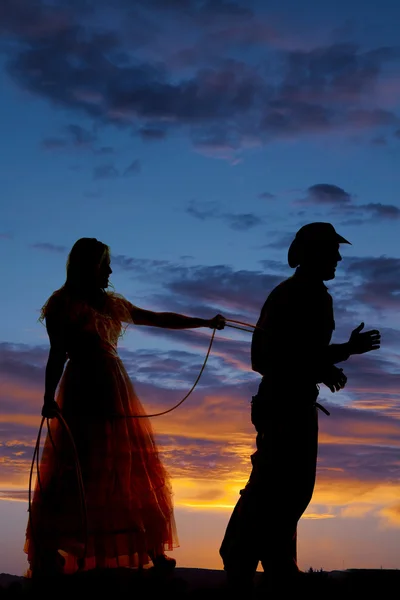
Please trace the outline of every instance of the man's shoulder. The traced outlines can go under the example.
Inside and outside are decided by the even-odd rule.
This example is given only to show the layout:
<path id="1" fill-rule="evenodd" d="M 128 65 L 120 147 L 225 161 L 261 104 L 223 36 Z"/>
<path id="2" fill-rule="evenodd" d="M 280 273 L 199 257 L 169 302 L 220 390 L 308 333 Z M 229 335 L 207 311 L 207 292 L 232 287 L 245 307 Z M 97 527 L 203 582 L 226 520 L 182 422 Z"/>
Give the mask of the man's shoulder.
<path id="1" fill-rule="evenodd" d="M 332 303 L 332 297 L 325 285 L 317 286 L 310 285 L 307 281 L 293 275 L 282 281 L 272 289 L 265 302 L 266 307 L 276 306 L 285 307 L 296 305 L 301 306 L 305 303 L 308 304 L 313 297 L 320 302 L 325 298 L 330 303 Z"/>
<path id="2" fill-rule="evenodd" d="M 326 285 L 321 281 L 320 283 L 316 284 L 304 278 L 298 276 L 294 275 L 288 277 L 282 281 L 270 292 L 270 296 L 279 296 L 290 295 L 298 293 L 321 293 L 330 297 L 332 297 Z"/>
<path id="3" fill-rule="evenodd" d="M 290 297 L 293 292 L 298 287 L 295 280 L 293 276 L 290 276 L 282 281 L 273 288 L 268 297 L 268 299 L 275 300 L 282 300 L 286 297 Z"/>

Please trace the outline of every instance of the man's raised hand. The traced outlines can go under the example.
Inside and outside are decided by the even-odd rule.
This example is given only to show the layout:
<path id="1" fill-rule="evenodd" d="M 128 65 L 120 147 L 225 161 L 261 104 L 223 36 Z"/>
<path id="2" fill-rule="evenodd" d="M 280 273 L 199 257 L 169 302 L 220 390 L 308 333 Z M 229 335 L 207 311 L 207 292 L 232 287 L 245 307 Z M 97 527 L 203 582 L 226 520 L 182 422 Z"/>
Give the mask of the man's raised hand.
<path id="1" fill-rule="evenodd" d="M 364 323 L 362 321 L 359 326 L 354 329 L 351 334 L 348 342 L 349 346 L 350 354 L 362 354 L 370 351 L 375 350 L 380 348 L 381 338 L 380 331 L 375 329 L 363 332 L 361 331 L 364 327 Z"/>

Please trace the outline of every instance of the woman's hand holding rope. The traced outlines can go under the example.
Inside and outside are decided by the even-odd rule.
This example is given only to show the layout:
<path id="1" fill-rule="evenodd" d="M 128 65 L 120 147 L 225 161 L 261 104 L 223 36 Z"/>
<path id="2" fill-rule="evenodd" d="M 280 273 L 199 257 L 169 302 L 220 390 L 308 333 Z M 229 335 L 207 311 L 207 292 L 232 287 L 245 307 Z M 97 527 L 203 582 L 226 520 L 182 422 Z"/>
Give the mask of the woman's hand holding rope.
<path id="1" fill-rule="evenodd" d="M 50 400 L 45 399 L 42 409 L 41 413 L 42 417 L 49 419 L 56 417 L 59 413 L 60 411 L 59 407 L 57 403 L 54 399 Z"/>
<path id="2" fill-rule="evenodd" d="M 226 318 L 221 315 L 222 314 L 217 314 L 216 316 L 209 320 L 209 328 L 219 330 L 225 329 L 224 328 L 226 324 Z"/>

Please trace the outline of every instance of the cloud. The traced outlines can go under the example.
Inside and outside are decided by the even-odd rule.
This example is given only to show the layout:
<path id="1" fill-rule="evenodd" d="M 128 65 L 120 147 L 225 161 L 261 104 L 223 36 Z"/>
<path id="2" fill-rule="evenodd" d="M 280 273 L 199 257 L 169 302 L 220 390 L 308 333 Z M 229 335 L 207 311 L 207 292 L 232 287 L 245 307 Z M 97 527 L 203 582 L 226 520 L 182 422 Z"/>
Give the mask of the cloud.
<path id="1" fill-rule="evenodd" d="M 227 219 L 231 228 L 238 231 L 247 231 L 263 223 L 263 219 L 251 213 L 243 213 L 234 215 L 228 214 L 223 215 L 224 218 Z"/>
<path id="2" fill-rule="evenodd" d="M 400 259 L 383 256 L 379 257 L 348 258 L 346 262 L 346 271 L 349 276 L 360 277 L 360 282 L 355 284 L 354 289 L 354 295 L 355 299 L 367 306 L 369 306 L 380 312 L 390 310 L 398 312 L 399 305 L 400 285 Z"/>
<path id="3" fill-rule="evenodd" d="M 261 144 L 259 137 L 253 133 L 237 130 L 230 130 L 226 127 L 221 118 L 219 123 L 212 121 L 209 124 L 201 126 L 194 125 L 191 130 L 193 148 L 199 153 L 207 157 L 226 160 L 234 167 L 242 161 L 242 154 L 244 150 L 259 147 Z M 210 73 L 210 84 L 215 76 L 219 88 L 225 77 L 225 75 L 218 76 Z M 221 82 L 218 81 L 221 77 Z"/>
<path id="4" fill-rule="evenodd" d="M 133 273 L 137 276 L 148 278 L 150 276 L 160 272 L 161 273 L 168 271 L 180 270 L 180 267 L 174 267 L 173 263 L 165 260 L 161 260 L 140 258 L 140 259 L 123 255 L 116 255 L 112 254 L 112 263 L 124 271 Z"/>
<path id="5" fill-rule="evenodd" d="M 13 490 L 0 490 L 0 500 L 12 501 L 28 503 L 28 492 L 26 489 L 22 490 L 15 489 Z"/>
<path id="6" fill-rule="evenodd" d="M 307 132 L 316 133 L 364 130 L 382 126 L 392 125 L 399 121 L 395 113 L 375 106 L 366 108 L 362 105 L 366 95 L 379 86 L 381 69 L 385 63 L 398 60 L 397 50 L 393 48 L 379 48 L 363 53 L 353 44 L 334 44 L 330 46 L 316 48 L 306 51 L 297 50 L 288 53 L 284 58 L 282 68 L 283 78 L 277 93 L 267 106 L 262 126 L 266 132 L 275 135 L 288 136 Z"/>
<path id="7" fill-rule="evenodd" d="M 170 295 L 169 302 L 195 302 L 195 306 L 202 304 L 211 308 L 220 308 L 240 315 L 252 314 L 253 318 L 258 314 L 267 294 L 281 279 L 278 275 L 246 270 L 236 271 L 227 265 L 216 265 L 208 267 L 194 267 L 186 269 L 182 269 L 181 273 L 174 275 L 165 282 L 164 286 Z"/>
<path id="8" fill-rule="evenodd" d="M 263 223 L 263 218 L 252 213 L 233 214 L 228 212 L 223 212 L 217 203 L 213 202 L 197 202 L 191 201 L 187 207 L 186 212 L 193 217 L 203 221 L 214 219 L 222 220 L 232 229 L 238 231 L 247 231 Z"/>
<path id="9" fill-rule="evenodd" d="M 396 205 L 377 203 L 368 203 L 341 207 L 342 211 L 336 211 L 336 216 L 339 212 L 343 218 L 342 223 L 341 224 L 346 226 L 353 225 L 357 226 L 367 224 L 365 223 L 378 224 L 384 220 L 397 220 L 400 216 L 400 210 Z"/>
<path id="10" fill-rule="evenodd" d="M 268 292 L 281 281 L 283 276 L 276 273 L 265 273 L 261 271 L 240 270 L 236 271 L 231 266 L 225 265 L 204 266 L 198 265 L 177 264 L 164 260 L 153 260 L 139 259 L 122 255 L 112 255 L 112 265 L 127 272 L 136 280 L 147 285 L 151 282 L 152 292 L 146 294 L 146 304 L 156 310 L 169 310 L 175 312 L 183 312 L 187 314 L 199 312 L 199 316 L 210 317 L 221 311 L 229 312 L 232 318 L 249 317 L 253 319 L 257 317 Z M 132 298 L 133 304 L 138 303 Z M 168 335 L 168 331 L 162 333 Z"/>
<path id="11" fill-rule="evenodd" d="M 325 206 L 331 209 L 331 215 L 339 215 L 346 218 L 342 224 L 350 224 L 357 225 L 362 224 L 368 221 L 375 223 L 385 219 L 398 219 L 400 216 L 400 209 L 394 205 L 379 203 L 357 204 L 354 202 L 355 196 L 342 188 L 333 184 L 321 183 L 310 186 L 307 190 L 305 197 L 297 201 L 296 204 L 307 205 Z"/>
<path id="12" fill-rule="evenodd" d="M 376 146 L 387 146 L 388 143 L 386 137 L 385 138 L 382 134 L 371 139 L 371 143 Z"/>
<path id="13" fill-rule="evenodd" d="M 348 111 L 355 118 L 370 114 L 386 120 L 385 112 L 377 107 L 371 109 L 355 105 L 366 92 L 374 94 L 375 88 L 379 83 L 382 66 L 386 63 L 397 62 L 399 55 L 398 48 L 380 47 L 371 50 L 363 51 L 354 43 L 340 43 L 327 46 L 317 47 L 305 51 L 301 50 L 295 50 L 287 54 L 284 75 L 284 88 L 292 99 L 296 99 L 302 103 L 311 104 L 315 103 L 322 104 L 332 107 L 339 102 L 348 106 Z M 328 93 L 333 94 L 329 100 Z"/>
<path id="14" fill-rule="evenodd" d="M 90 146 L 97 140 L 97 136 L 92 132 L 85 128 L 79 125 L 74 124 L 66 125 L 66 131 L 71 135 L 72 143 L 76 146 Z"/>
<path id="15" fill-rule="evenodd" d="M 291 234 L 280 234 L 266 244 L 268 248 L 273 247 L 282 251 L 281 260 L 262 260 L 257 262 L 259 269 L 237 270 L 226 264 L 208 266 L 159 260 L 139 259 L 122 255 L 112 255 L 113 268 L 123 270 L 141 285 L 151 286 L 146 294 L 146 305 L 156 310 L 167 310 L 189 314 L 196 314 L 205 318 L 220 312 L 229 317 L 254 323 L 268 294 L 280 282 L 294 273 L 286 263 L 287 250 L 295 234 L 294 230 Z M 334 282 L 334 302 L 338 333 L 359 319 L 376 322 L 381 322 L 386 310 L 390 309 L 390 319 L 398 312 L 398 297 L 400 293 L 400 260 L 393 257 L 365 257 L 345 256 L 340 266 L 340 270 Z M 136 304 L 136 300 L 132 297 L 131 301 Z M 400 325 L 397 321 L 392 326 Z M 168 331 L 162 334 L 169 335 Z"/>
<path id="16" fill-rule="evenodd" d="M 202 202 L 202 203 L 191 201 L 189 205 L 186 210 L 188 214 L 200 220 L 204 221 L 219 215 L 219 205 L 215 202 Z"/>
<path id="17" fill-rule="evenodd" d="M 48 137 L 50 138 L 44 138 L 41 143 L 42 148 L 50 151 L 62 149 L 68 147 L 68 142 L 66 139 L 53 137 Z"/>
<path id="18" fill-rule="evenodd" d="M 126 364 L 135 364 L 132 370 L 132 375 L 135 380 L 144 383 L 152 384 L 154 380 L 154 375 L 157 371 L 157 385 L 166 389 L 173 389 L 182 396 L 181 390 L 187 391 L 198 377 L 203 360 L 201 356 L 210 337 L 199 334 L 183 338 L 170 332 L 169 340 L 184 341 L 182 346 L 191 350 L 178 350 L 160 351 L 154 348 L 150 350 L 140 350 L 133 352 L 126 350 L 120 352 Z M 218 351 L 214 358 L 207 366 L 207 371 L 199 384 L 199 389 L 206 387 L 211 389 L 221 388 L 225 385 L 229 384 L 232 365 L 244 364 L 243 358 L 245 351 L 240 342 L 237 342 L 221 339 L 216 347 Z M 149 334 L 156 339 L 157 335 L 155 331 Z M 227 356 L 230 350 L 232 356 Z"/>
<path id="19" fill-rule="evenodd" d="M 96 148 L 95 145 L 98 139 L 96 132 L 77 124 L 72 123 L 62 127 L 63 137 L 47 137 L 42 140 L 41 145 L 43 149 L 51 151 L 54 150 L 66 149 L 71 150 L 75 149 L 84 150 L 89 150 L 96 154 L 108 154 L 113 152 L 112 147 L 106 147 Z"/>
<path id="20" fill-rule="evenodd" d="M 46 242 L 39 242 L 31 245 L 33 248 L 50 252 L 60 253 L 64 254 L 67 250 L 65 246 L 50 243 Z"/>
<path id="21" fill-rule="evenodd" d="M 141 138 L 145 141 L 154 141 L 163 140 L 167 137 L 167 133 L 164 129 L 148 127 L 144 127 L 139 129 L 139 134 Z"/>
<path id="22" fill-rule="evenodd" d="M 3 9 L 3 31 L 12 42 L 6 46 L 6 69 L 13 80 L 25 90 L 46 99 L 58 108 L 91 118 L 97 126 L 111 125 L 134 132 L 144 139 L 162 139 L 167 133 L 184 131 L 198 151 L 237 163 L 241 151 L 277 139 L 335 132 L 342 134 L 399 126 L 395 107 L 382 104 L 382 88 L 388 85 L 389 69 L 398 66 L 399 54 L 397 48 L 381 47 L 364 50 L 353 44 L 336 44 L 304 49 L 298 43 L 296 49 L 286 49 L 288 33 L 274 31 L 267 18 L 233 2 L 175 2 L 171 5 L 159 2 L 137 3 L 134 9 L 122 0 L 114 8 L 102 2 L 84 5 L 86 12 L 77 3 L 69 4 L 67 11 L 55 3 L 51 7 L 39 1 L 33 7 L 21 0 L 14 6 L 8 0 Z M 253 51 L 248 55 L 261 56 L 268 44 L 268 62 L 232 58 L 244 44 Z M 100 27 L 98 14 L 109 14 L 107 31 Z M 75 143 L 84 145 L 91 143 L 75 131 Z M 45 140 L 44 145 L 53 149 L 58 136 Z M 187 35 L 176 35 L 185 30 Z"/>
<path id="23" fill-rule="evenodd" d="M 210 14 L 211 17 L 219 16 L 226 17 L 233 17 L 241 19 L 253 16 L 253 11 L 245 5 L 233 1 L 219 0 L 208 0 L 200 6 L 199 13 L 202 14 Z M 193 7 L 197 5 L 192 2 Z"/>
<path id="24" fill-rule="evenodd" d="M 141 172 L 141 164 L 140 160 L 136 159 L 124 170 L 123 175 L 125 177 L 129 177 L 127 176 L 135 175 Z"/>
<path id="25" fill-rule="evenodd" d="M 271 200 L 276 198 L 277 197 L 273 194 L 269 192 L 266 191 L 261 193 L 257 196 L 261 199 Z"/>
<path id="26" fill-rule="evenodd" d="M 141 161 L 138 159 L 134 159 L 129 166 L 120 171 L 113 163 L 108 163 L 94 167 L 93 172 L 93 180 L 117 179 L 119 177 L 128 177 L 139 174 L 141 171 Z"/>
<path id="27" fill-rule="evenodd" d="M 119 171 L 113 164 L 109 163 L 107 164 L 101 165 L 94 167 L 93 172 L 93 180 L 111 179 L 116 179 L 119 175 Z"/>
<path id="28" fill-rule="evenodd" d="M 95 152 L 96 154 L 105 155 L 113 154 L 115 151 L 116 150 L 112 147 L 110 146 L 103 146 L 95 150 Z"/>
<path id="29" fill-rule="evenodd" d="M 50 6 L 40 1 L 33 4 L 27 0 L 3 0 L 0 11 L 0 32 L 4 35 L 15 35 L 24 37 L 28 39 L 33 39 L 48 35 L 55 35 L 67 29 L 70 25 L 70 21 L 68 17 L 67 11 L 55 6 Z"/>
<path id="30" fill-rule="evenodd" d="M 367 213 L 371 213 L 371 219 L 386 219 L 384 218 L 393 219 L 398 219 L 400 216 L 400 210 L 398 206 L 393 205 L 378 203 L 370 203 L 365 205 L 360 205 L 359 209 Z"/>
<path id="31" fill-rule="evenodd" d="M 146 7 L 172 13 L 184 14 L 186 18 L 198 19 L 202 20 L 205 17 L 233 17 L 242 20 L 243 18 L 252 16 L 253 12 L 245 6 L 237 2 L 226 0 L 206 0 L 199 2 L 192 0 L 138 0 L 137 4 Z M 126 3 L 122 1 L 122 6 Z"/>
<path id="32" fill-rule="evenodd" d="M 280 250 L 285 250 L 287 251 L 290 245 L 294 238 L 296 231 L 292 231 L 294 232 L 279 234 L 273 231 L 270 235 L 273 239 L 265 243 L 262 247 L 275 249 Z"/>
<path id="33" fill-rule="evenodd" d="M 352 199 L 352 195 L 345 191 L 344 189 L 332 184 L 320 183 L 321 184 L 316 184 L 308 188 L 306 201 L 317 204 L 329 204 L 338 205 L 349 204 Z"/>

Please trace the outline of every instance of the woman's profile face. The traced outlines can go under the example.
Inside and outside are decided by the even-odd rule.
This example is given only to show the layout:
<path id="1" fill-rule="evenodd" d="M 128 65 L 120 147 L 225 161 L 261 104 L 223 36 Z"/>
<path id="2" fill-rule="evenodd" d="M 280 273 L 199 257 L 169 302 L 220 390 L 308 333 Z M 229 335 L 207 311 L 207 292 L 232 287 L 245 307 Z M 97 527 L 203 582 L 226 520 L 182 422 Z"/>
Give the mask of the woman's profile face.
<path id="1" fill-rule="evenodd" d="M 109 277 L 112 271 L 110 264 L 110 259 L 109 255 L 106 255 L 100 264 L 98 269 L 97 278 L 97 284 L 100 288 L 105 289 L 109 286 Z"/>

